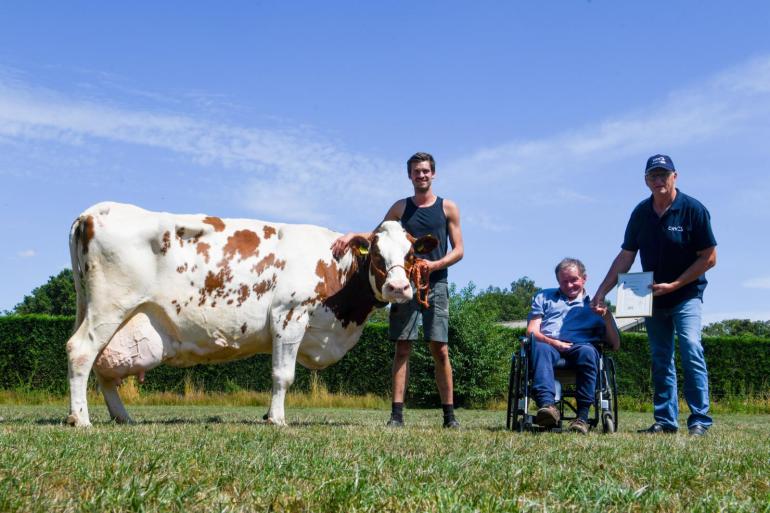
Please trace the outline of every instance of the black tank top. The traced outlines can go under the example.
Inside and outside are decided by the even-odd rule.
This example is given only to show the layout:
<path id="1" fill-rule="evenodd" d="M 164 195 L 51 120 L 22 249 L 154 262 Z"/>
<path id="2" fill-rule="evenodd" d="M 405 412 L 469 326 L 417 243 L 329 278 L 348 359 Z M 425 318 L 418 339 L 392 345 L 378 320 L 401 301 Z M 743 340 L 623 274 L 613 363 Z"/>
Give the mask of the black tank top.
<path id="1" fill-rule="evenodd" d="M 448 225 L 447 220 L 443 207 L 443 199 L 439 196 L 431 207 L 418 208 L 410 196 L 406 201 L 406 206 L 401 221 L 403 228 L 411 235 L 417 238 L 429 234 L 437 238 L 439 243 L 434 250 L 426 254 L 417 254 L 418 257 L 433 261 L 438 260 L 447 254 Z M 447 268 L 430 273 L 430 283 L 446 282 L 448 274 Z"/>

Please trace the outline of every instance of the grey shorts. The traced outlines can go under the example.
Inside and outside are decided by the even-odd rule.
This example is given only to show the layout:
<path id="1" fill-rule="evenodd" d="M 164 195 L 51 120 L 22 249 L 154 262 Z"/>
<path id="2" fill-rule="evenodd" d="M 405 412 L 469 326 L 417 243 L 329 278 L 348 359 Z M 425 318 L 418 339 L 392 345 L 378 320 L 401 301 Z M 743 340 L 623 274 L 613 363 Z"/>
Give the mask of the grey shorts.
<path id="1" fill-rule="evenodd" d="M 448 286 L 446 282 L 438 282 L 431 285 L 428 300 L 430 307 L 426 308 L 417 303 L 415 296 L 410 302 L 401 304 L 392 303 L 390 309 L 389 339 L 394 340 L 416 340 L 418 336 L 418 319 L 421 314 L 425 341 L 448 342 L 448 323 L 449 319 L 448 296 Z"/>

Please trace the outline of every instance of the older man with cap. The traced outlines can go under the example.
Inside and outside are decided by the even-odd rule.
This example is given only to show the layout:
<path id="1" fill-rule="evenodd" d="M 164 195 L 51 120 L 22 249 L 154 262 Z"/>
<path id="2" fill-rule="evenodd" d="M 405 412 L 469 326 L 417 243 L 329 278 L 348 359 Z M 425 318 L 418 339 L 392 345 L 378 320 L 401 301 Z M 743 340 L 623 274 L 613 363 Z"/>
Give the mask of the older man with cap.
<path id="1" fill-rule="evenodd" d="M 703 436 L 713 422 L 709 414 L 708 376 L 701 340 L 701 313 L 703 293 L 707 283 L 705 272 L 716 265 L 716 241 L 712 232 L 709 211 L 698 201 L 676 189 L 677 172 L 670 156 L 657 154 L 648 159 L 645 171 L 645 182 L 653 194 L 637 205 L 630 217 L 621 249 L 590 304 L 599 314 L 605 309 L 604 300 L 607 293 L 616 285 L 619 273 L 627 272 L 632 266 L 638 251 L 641 255 L 642 270 L 654 272 L 653 297 L 653 316 L 645 319 L 652 359 L 652 375 L 654 390 L 654 424 L 640 433 L 675 433 L 678 428 L 678 403 L 676 370 L 674 362 L 674 333 L 678 336 L 682 367 L 684 374 L 684 396 L 691 413 L 687 421 L 689 435 Z"/>

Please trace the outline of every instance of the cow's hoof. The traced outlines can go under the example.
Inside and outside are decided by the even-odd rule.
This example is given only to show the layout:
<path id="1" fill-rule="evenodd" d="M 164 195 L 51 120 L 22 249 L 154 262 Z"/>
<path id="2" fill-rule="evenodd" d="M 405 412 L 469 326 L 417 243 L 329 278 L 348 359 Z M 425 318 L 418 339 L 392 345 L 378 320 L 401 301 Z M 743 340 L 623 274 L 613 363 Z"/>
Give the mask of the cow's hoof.
<path id="1" fill-rule="evenodd" d="M 285 427 L 287 424 L 285 420 L 281 419 L 267 418 L 266 423 L 269 425 L 274 425 L 280 427 Z"/>
<path id="2" fill-rule="evenodd" d="M 81 421 L 79 417 L 74 414 L 70 414 L 66 420 L 66 424 L 70 426 L 77 427 L 91 427 L 91 423 L 86 421 L 86 422 Z"/>

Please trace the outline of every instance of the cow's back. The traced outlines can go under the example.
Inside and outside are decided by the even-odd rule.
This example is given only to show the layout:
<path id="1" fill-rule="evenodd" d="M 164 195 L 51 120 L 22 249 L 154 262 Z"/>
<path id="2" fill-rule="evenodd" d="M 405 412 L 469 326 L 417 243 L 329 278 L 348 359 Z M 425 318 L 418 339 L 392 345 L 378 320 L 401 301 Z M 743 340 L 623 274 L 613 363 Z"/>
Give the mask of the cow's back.
<path id="1" fill-rule="evenodd" d="M 179 215 L 151 212 L 129 205 L 103 202 L 89 209 L 80 217 L 84 235 L 79 238 L 80 266 L 86 290 L 88 316 L 97 317 L 105 311 L 123 310 L 127 320 L 137 313 L 145 314 L 164 342 L 163 360 L 173 365 L 191 365 L 204 362 L 230 360 L 270 350 L 269 316 L 276 289 L 288 264 L 281 251 L 282 225 L 242 219 L 224 219 L 203 215 Z M 135 344 L 137 337 L 121 329 L 115 337 L 115 344 Z"/>

